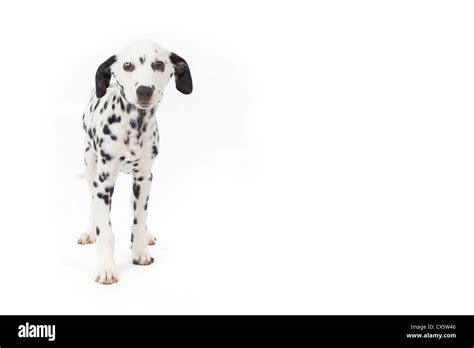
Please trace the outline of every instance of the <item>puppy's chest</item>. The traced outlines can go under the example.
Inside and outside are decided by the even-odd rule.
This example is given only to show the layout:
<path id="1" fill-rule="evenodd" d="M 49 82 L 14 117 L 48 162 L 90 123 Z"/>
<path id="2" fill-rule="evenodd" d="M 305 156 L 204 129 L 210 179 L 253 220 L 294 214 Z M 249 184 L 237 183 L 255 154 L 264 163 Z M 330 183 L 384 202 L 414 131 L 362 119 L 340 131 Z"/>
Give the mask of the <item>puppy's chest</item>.
<path id="1" fill-rule="evenodd" d="M 130 173 L 133 169 L 141 164 L 152 163 L 158 152 L 158 133 L 155 121 L 151 122 L 139 118 L 137 119 L 130 119 L 129 124 L 126 128 L 124 134 L 123 147 L 121 153 L 121 172 Z"/>
<path id="2" fill-rule="evenodd" d="M 142 110 L 138 110 L 136 116 L 137 117 L 131 117 L 126 120 L 123 137 L 124 149 L 124 156 L 126 156 L 126 161 L 130 162 L 135 162 L 141 160 L 149 160 L 154 158 L 154 146 L 157 150 L 159 137 L 155 119 L 154 116 Z"/>
<path id="3" fill-rule="evenodd" d="M 125 113 L 118 112 L 106 118 L 102 117 L 99 125 L 101 136 L 104 140 L 101 147 L 108 153 L 119 159 L 122 163 L 123 167 L 136 166 L 142 161 L 146 161 L 153 160 L 158 153 L 158 149 L 159 135 L 154 114 L 149 110 L 136 109 Z"/>
<path id="4" fill-rule="evenodd" d="M 156 126 L 154 122 L 150 122 L 151 118 L 146 112 L 141 110 L 137 112 L 136 117 L 131 117 L 126 120 L 125 124 L 123 136 L 126 152 L 132 157 L 139 157 L 140 154 L 148 152 L 148 146 L 150 142 L 156 141 L 153 136 L 153 132 L 155 132 Z"/>
<path id="5" fill-rule="evenodd" d="M 133 105 L 128 103 L 117 93 L 111 93 L 100 99 L 92 98 L 87 110 L 83 116 L 83 125 L 87 147 L 94 150 L 98 157 L 104 164 L 114 160 L 119 160 L 123 166 L 133 167 L 137 166 L 144 161 L 151 161 L 157 156 L 158 152 L 159 135 L 158 128 L 156 123 L 155 108 L 147 110 L 139 109 Z"/>

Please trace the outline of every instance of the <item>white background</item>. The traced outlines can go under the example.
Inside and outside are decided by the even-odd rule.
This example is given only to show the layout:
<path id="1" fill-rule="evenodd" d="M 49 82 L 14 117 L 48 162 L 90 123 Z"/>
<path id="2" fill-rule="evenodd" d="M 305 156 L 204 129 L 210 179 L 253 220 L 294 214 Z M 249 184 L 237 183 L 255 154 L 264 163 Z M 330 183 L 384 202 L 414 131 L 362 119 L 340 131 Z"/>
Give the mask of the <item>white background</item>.
<path id="1" fill-rule="evenodd" d="M 467 1 L 96 1 L 75 1 L 16 1 L 4 6 L 0 15 L 1 49 L 0 59 L 1 137 L 0 314 L 474 314 L 474 163 L 474 102 L 474 3 Z M 95 245 L 78 246 L 75 239 L 86 229 L 90 197 L 85 181 L 75 178 L 82 170 L 82 139 L 81 116 L 94 82 L 97 66 L 136 38 L 153 39 L 188 60 L 196 89 L 190 97 L 179 94 L 171 84 L 158 111 L 161 140 L 150 204 L 149 226 L 160 242 L 150 250 L 156 261 L 151 267 L 132 266 L 129 246 L 131 215 L 129 205 L 130 177 L 120 176 L 114 197 L 112 224 L 116 237 L 116 260 L 122 281 L 112 287 L 95 284 Z"/>

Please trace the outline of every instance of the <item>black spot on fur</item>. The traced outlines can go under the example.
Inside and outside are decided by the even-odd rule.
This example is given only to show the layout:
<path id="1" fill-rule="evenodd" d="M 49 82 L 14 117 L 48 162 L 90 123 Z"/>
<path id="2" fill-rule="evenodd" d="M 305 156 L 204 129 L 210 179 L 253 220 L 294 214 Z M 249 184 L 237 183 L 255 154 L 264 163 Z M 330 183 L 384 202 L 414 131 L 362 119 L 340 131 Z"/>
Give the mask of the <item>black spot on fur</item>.
<path id="1" fill-rule="evenodd" d="M 98 194 L 97 192 L 97 197 L 100 199 L 104 200 L 104 202 L 107 206 L 109 203 L 109 196 L 108 194 L 104 194 L 99 192 Z"/>
<path id="2" fill-rule="evenodd" d="M 110 135 L 111 133 L 110 128 L 107 126 L 109 125 L 105 125 L 103 128 L 103 133 L 107 135 Z"/>
<path id="3" fill-rule="evenodd" d="M 134 235 L 132 232 L 131 237 L 131 243 L 133 243 L 134 239 Z"/>
<path id="4" fill-rule="evenodd" d="M 121 118 L 119 115 L 118 117 L 114 114 L 113 114 L 109 117 L 108 118 L 108 123 L 111 124 L 115 123 L 119 123 L 121 122 Z"/>
<path id="5" fill-rule="evenodd" d="M 95 105 L 93 110 L 95 111 L 97 108 L 100 102 L 100 99 L 98 99 Z"/>
<path id="6" fill-rule="evenodd" d="M 139 60 L 141 64 L 144 64 L 145 60 L 145 56 L 141 57 L 140 56 Z"/>
<path id="7" fill-rule="evenodd" d="M 133 204 L 133 209 L 136 210 L 137 206 L 136 201 L 134 201 Z"/>
<path id="8" fill-rule="evenodd" d="M 137 118 L 137 123 L 136 121 L 138 131 L 137 135 L 137 139 L 139 139 L 141 137 L 142 131 L 142 126 L 144 122 L 144 119 L 146 114 L 146 110 L 139 109 L 139 115 Z"/>
<path id="9" fill-rule="evenodd" d="M 137 218 L 135 218 L 134 217 L 133 224 L 137 224 Z"/>
<path id="10" fill-rule="evenodd" d="M 98 185 L 96 181 L 93 181 L 93 185 L 94 187 L 98 187 Z"/>
<path id="11" fill-rule="evenodd" d="M 111 198 L 112 197 L 114 190 L 114 186 L 110 186 L 105 188 L 105 192 L 110 194 Z"/>
<path id="12" fill-rule="evenodd" d="M 134 130 L 137 126 L 137 124 L 135 120 L 133 119 L 131 120 L 130 121 L 130 125 Z"/>
<path id="13" fill-rule="evenodd" d="M 109 154 L 105 153 L 101 148 L 100 153 L 101 154 L 103 163 L 104 163 L 111 160 L 113 157 Z"/>
<path id="14" fill-rule="evenodd" d="M 122 161 L 125 160 L 125 156 L 122 156 L 118 159 Z"/>
<path id="15" fill-rule="evenodd" d="M 98 194 L 97 192 L 97 197 L 100 199 L 104 200 L 105 204 L 108 205 L 109 203 L 109 196 L 108 194 L 104 194 L 99 192 Z"/>
<path id="16" fill-rule="evenodd" d="M 132 104 L 131 103 L 127 104 L 127 105 L 126 109 L 127 113 L 131 113 L 130 112 L 132 108 Z"/>
<path id="17" fill-rule="evenodd" d="M 108 105 L 108 103 L 106 100 L 103 106 L 103 109 L 106 110 Z"/>
<path id="18" fill-rule="evenodd" d="M 96 228 L 96 235 L 99 236 L 100 232 L 100 230 L 97 226 Z"/>
<path id="19" fill-rule="evenodd" d="M 104 172 L 99 175 L 99 180 L 100 182 L 104 182 L 109 176 L 110 174 L 106 172 Z"/>
<path id="20" fill-rule="evenodd" d="M 139 176 L 137 180 L 141 182 L 141 180 L 142 182 L 144 178 L 145 177 L 141 176 L 140 177 Z"/>
<path id="21" fill-rule="evenodd" d="M 140 192 L 140 185 L 139 185 L 135 183 L 133 185 L 133 193 L 135 197 L 138 201 L 139 198 Z"/>
<path id="22" fill-rule="evenodd" d="M 146 117 L 147 110 L 141 109 L 139 109 L 139 116 L 137 120 L 138 123 L 139 121 L 140 129 L 143 122 L 145 115 Z M 141 121 L 138 120 L 141 118 Z"/>
<path id="23" fill-rule="evenodd" d="M 125 111 L 125 107 L 123 102 L 121 97 L 120 99 L 119 97 L 119 100 L 122 111 Z"/>
<path id="24" fill-rule="evenodd" d="M 158 154 L 158 149 L 156 145 L 153 145 L 152 148 L 152 158 L 156 157 Z"/>
<path id="25" fill-rule="evenodd" d="M 112 134 L 111 137 L 112 140 L 115 141 L 117 140 L 117 136 L 116 136 Z"/>

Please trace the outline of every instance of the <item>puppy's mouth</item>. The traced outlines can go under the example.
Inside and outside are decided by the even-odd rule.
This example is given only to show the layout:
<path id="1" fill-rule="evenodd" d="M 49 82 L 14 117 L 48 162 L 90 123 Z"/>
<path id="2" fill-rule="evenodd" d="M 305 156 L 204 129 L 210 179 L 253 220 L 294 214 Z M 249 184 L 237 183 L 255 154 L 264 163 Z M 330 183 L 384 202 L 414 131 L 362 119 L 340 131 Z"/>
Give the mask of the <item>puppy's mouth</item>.
<path id="1" fill-rule="evenodd" d="M 152 107 L 157 104 L 159 104 L 161 100 L 157 100 L 157 101 L 153 103 L 154 102 L 137 102 L 136 104 L 139 108 L 144 109 L 148 109 Z"/>
<path id="2" fill-rule="evenodd" d="M 137 104 L 140 108 L 145 109 L 146 109 L 152 106 L 153 104 L 149 102 L 138 102 Z"/>

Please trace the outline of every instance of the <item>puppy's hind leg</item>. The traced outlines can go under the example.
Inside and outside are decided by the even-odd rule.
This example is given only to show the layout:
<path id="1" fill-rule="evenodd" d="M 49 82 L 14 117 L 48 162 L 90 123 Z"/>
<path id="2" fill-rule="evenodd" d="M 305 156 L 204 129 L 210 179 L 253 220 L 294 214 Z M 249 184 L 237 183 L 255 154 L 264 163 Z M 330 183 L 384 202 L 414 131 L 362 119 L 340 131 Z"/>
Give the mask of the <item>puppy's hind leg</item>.
<path id="1" fill-rule="evenodd" d="M 146 235 L 145 237 L 148 245 L 155 245 L 157 243 L 157 239 L 154 235 L 149 232 L 148 227 L 147 227 L 146 231 Z"/>
<path id="2" fill-rule="evenodd" d="M 97 167 L 97 157 L 90 147 L 87 151 L 87 146 L 84 154 L 85 170 L 85 177 L 93 198 L 94 179 L 96 175 Z M 93 209 L 92 198 L 91 200 L 90 215 L 88 224 L 85 233 L 81 234 L 77 242 L 79 244 L 88 244 L 95 243 L 97 235 L 96 234 L 96 226 L 93 215 Z"/>

